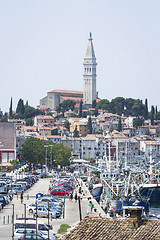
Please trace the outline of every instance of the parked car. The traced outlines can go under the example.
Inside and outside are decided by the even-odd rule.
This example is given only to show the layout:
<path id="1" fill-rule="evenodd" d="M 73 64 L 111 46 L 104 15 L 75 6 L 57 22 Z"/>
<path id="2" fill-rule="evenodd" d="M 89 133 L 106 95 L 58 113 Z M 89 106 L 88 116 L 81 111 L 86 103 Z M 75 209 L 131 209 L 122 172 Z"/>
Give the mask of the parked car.
<path id="1" fill-rule="evenodd" d="M 1 196 L 0 194 L 0 203 L 2 204 L 2 208 L 6 205 L 6 201 L 4 197 L 5 196 Z"/>
<path id="2" fill-rule="evenodd" d="M 17 240 L 30 240 L 28 239 L 33 240 L 46 240 L 46 238 L 43 238 L 45 237 L 38 235 L 37 237 L 36 234 L 33 234 L 29 233 L 27 234 L 22 236 Z"/>
<path id="3" fill-rule="evenodd" d="M 61 196 L 68 195 L 68 196 L 73 192 L 70 190 L 66 190 L 62 188 L 55 188 L 57 189 L 52 189 L 50 193 L 52 195 L 56 195 Z"/>
<path id="4" fill-rule="evenodd" d="M 32 214 L 35 215 L 36 215 L 36 212 L 37 212 L 37 218 L 38 217 L 48 217 L 48 212 L 47 208 L 43 207 L 40 206 L 40 208 L 38 205 L 37 210 L 38 211 L 36 211 L 36 208 L 34 208 Z M 51 211 L 49 211 L 49 216 L 52 218 L 57 218 L 57 215 L 55 210 Z"/>
<path id="5" fill-rule="evenodd" d="M 15 226 L 14 224 L 15 231 L 18 229 L 24 230 L 25 228 L 25 226 L 27 230 L 36 230 L 36 219 L 30 218 L 26 218 L 26 225 L 25 224 L 25 218 L 19 218 L 15 220 Z M 43 232 L 43 234 L 48 236 L 48 232 L 49 230 L 49 234 L 50 240 L 54 240 L 56 239 L 55 236 L 56 236 L 55 232 L 53 232 L 51 227 L 46 224 L 42 221 L 39 221 L 38 219 L 37 224 L 37 229 L 39 232 L 40 230 L 42 234 Z"/>
<path id="6" fill-rule="evenodd" d="M 16 229 L 14 232 L 14 240 L 18 240 L 22 238 L 20 237 L 23 237 L 25 232 L 25 229 Z M 35 234 L 36 236 L 36 230 L 30 229 L 26 229 L 26 235 L 29 234 Z M 46 239 L 47 239 L 46 234 L 41 233 L 43 232 L 37 231 L 37 236 L 41 236 L 45 238 Z"/>

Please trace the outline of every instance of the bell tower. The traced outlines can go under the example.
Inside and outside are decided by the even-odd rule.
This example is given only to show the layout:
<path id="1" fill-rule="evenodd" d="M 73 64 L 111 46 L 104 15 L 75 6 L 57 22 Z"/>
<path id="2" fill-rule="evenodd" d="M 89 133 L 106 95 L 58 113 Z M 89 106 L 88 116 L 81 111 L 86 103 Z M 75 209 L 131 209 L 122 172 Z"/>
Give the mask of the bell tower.
<path id="1" fill-rule="evenodd" d="M 83 76 L 84 80 L 84 84 L 83 99 L 84 99 L 83 103 L 85 108 L 87 108 L 92 106 L 92 102 L 97 99 L 96 84 L 96 64 L 97 66 L 94 50 L 92 39 L 92 34 L 91 32 L 88 40 L 88 44 L 86 54 L 84 60 L 83 67 L 84 65 L 84 72 Z"/>

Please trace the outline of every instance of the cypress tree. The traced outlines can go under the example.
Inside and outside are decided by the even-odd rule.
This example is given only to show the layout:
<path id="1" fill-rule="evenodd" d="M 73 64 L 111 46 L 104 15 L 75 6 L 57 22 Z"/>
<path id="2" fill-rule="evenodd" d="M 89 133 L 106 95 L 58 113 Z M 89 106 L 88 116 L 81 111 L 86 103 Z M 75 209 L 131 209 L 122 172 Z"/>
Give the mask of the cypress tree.
<path id="1" fill-rule="evenodd" d="M 9 117 L 12 117 L 12 96 L 11 98 L 9 111 Z"/>
<path id="2" fill-rule="evenodd" d="M 122 130 L 121 118 L 119 118 L 118 125 L 118 131 L 121 132 Z"/>
<path id="3" fill-rule="evenodd" d="M 145 119 L 148 119 L 148 101 L 146 97 L 145 102 Z"/>
<path id="4" fill-rule="evenodd" d="M 151 120 L 150 118 L 151 122 L 151 125 L 154 125 L 154 118 L 155 110 L 154 106 L 151 106 Z"/>
<path id="5" fill-rule="evenodd" d="M 19 99 L 16 110 L 16 113 L 23 114 L 24 114 L 25 108 L 24 109 L 24 104 L 22 99 Z"/>
<path id="6" fill-rule="evenodd" d="M 83 117 L 82 116 L 82 100 L 80 101 L 79 112 L 79 118 Z"/>
<path id="7" fill-rule="evenodd" d="M 74 130 L 74 137 L 79 137 L 79 133 L 77 129 L 77 125 Z"/>
<path id="8" fill-rule="evenodd" d="M 88 133 L 91 134 L 92 134 L 92 124 L 91 115 L 88 120 Z"/>

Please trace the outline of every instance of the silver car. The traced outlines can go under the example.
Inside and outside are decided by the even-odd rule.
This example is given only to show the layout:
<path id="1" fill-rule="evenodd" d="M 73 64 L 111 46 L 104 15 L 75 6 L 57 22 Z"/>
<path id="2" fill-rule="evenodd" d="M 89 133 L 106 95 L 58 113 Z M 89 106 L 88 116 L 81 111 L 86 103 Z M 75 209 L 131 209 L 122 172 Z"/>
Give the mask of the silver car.
<path id="1" fill-rule="evenodd" d="M 47 208 L 43 207 L 39 207 L 38 205 L 37 212 L 37 217 L 48 217 L 48 212 Z M 53 211 L 49 211 L 49 217 L 53 218 L 57 218 L 56 212 L 54 209 Z M 32 213 L 34 214 L 32 215 L 36 215 L 36 208 L 34 208 Z"/>

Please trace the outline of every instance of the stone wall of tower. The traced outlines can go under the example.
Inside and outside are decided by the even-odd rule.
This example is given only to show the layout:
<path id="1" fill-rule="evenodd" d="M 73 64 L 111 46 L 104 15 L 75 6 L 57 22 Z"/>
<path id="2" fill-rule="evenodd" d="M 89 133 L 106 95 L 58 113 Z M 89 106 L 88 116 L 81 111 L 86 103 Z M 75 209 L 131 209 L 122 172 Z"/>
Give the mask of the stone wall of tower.
<path id="1" fill-rule="evenodd" d="M 92 36 L 90 33 L 90 37 L 88 43 L 86 54 L 83 65 L 84 65 L 84 75 L 83 73 L 84 81 L 84 92 L 83 96 L 84 98 L 84 102 L 83 102 L 85 106 L 91 106 L 93 101 L 96 100 L 97 95 L 96 86 L 96 65 L 97 65 L 92 40 Z"/>

